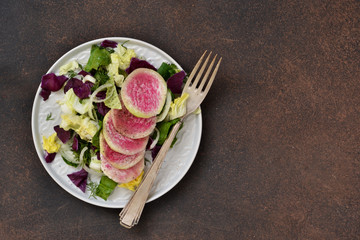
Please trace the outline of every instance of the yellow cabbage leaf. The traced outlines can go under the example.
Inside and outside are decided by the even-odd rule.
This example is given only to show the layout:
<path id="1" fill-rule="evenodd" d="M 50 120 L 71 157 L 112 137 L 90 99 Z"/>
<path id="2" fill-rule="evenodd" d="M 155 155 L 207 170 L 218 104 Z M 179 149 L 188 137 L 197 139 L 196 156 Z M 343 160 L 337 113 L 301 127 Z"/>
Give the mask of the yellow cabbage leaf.
<path id="1" fill-rule="evenodd" d="M 43 149 L 49 153 L 53 153 L 58 152 L 61 146 L 57 140 L 57 134 L 56 132 L 47 138 L 44 136 L 42 136 L 43 142 Z"/>
<path id="2" fill-rule="evenodd" d="M 182 117 L 183 116 L 186 114 L 186 100 L 188 99 L 189 95 L 190 94 L 185 93 L 181 96 L 177 98 L 171 103 L 170 108 L 168 115 L 168 119 L 171 120 Z"/>

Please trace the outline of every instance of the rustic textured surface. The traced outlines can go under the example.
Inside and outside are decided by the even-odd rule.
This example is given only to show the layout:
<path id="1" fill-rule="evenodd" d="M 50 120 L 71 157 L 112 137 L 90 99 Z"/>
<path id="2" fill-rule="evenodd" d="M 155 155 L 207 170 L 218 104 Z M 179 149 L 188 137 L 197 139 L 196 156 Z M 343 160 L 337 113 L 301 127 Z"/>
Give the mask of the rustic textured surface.
<path id="1" fill-rule="evenodd" d="M 0 5 L 1 34 L 0 49 L 0 99 L 1 103 L 0 118 L 0 233 L 1 239 L 315 239 L 360 239 L 360 75 L 359 29 L 360 5 L 358 1 L 172 1 L 154 3 L 150 1 L 51 1 L 2 1 Z M 203 106 L 203 136 L 196 160 L 184 179 L 170 192 L 146 206 L 139 225 L 129 231 L 118 224 L 118 210 L 96 207 L 80 201 L 61 189 L 50 177 L 40 163 L 32 141 L 30 120 L 33 100 L 41 77 L 60 56 L 77 45 L 90 40 L 108 36 L 124 36 L 141 39 L 159 47 L 176 59 L 186 70 L 190 70 L 204 49 L 211 49 L 223 56 L 224 60 L 213 88 Z"/>

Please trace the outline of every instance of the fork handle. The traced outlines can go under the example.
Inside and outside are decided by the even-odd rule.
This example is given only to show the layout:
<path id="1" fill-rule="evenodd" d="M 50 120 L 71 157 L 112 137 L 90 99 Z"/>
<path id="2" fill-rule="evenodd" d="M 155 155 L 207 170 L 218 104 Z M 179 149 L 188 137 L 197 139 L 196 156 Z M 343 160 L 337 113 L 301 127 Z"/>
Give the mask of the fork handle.
<path id="1" fill-rule="evenodd" d="M 150 168 L 144 176 L 142 181 L 127 204 L 124 208 L 119 214 L 120 218 L 120 224 L 126 228 L 130 228 L 137 224 L 140 218 L 143 209 L 155 179 L 169 149 L 173 140 L 175 137 L 182 123 L 182 119 L 174 125 L 168 137 L 162 146 L 156 157 L 153 162 Z"/>

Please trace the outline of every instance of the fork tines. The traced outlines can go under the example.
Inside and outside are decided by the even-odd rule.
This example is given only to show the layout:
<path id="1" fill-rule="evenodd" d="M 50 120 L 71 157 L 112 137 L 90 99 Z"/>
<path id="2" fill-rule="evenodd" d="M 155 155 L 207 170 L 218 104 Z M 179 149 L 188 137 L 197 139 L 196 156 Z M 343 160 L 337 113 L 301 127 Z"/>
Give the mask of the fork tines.
<path id="1" fill-rule="evenodd" d="M 199 72 L 197 72 L 207 52 L 207 50 L 206 50 L 198 61 L 190 75 L 188 79 L 184 88 L 196 88 L 204 92 L 208 92 L 216 75 L 217 72 L 222 59 L 222 57 L 221 56 L 209 80 L 207 81 L 207 79 L 213 68 L 213 66 L 217 57 L 217 53 L 215 56 L 208 67 L 208 68 L 203 78 L 202 76 L 206 68 L 210 58 L 212 52 L 210 52 L 201 68 L 200 68 Z M 202 80 L 199 84 L 199 81 L 202 77 L 202 79 Z M 196 74 L 196 77 L 193 81 L 193 79 Z M 207 83 L 205 86 L 205 82 L 207 82 Z"/>

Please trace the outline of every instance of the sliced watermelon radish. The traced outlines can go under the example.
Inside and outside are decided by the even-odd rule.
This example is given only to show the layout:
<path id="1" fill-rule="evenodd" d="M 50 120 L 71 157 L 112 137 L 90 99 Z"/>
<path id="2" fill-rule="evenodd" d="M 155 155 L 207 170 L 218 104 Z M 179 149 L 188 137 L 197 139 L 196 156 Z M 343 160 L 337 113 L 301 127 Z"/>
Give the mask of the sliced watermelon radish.
<path id="1" fill-rule="evenodd" d="M 121 134 L 127 137 L 135 139 L 142 138 L 147 136 L 151 134 L 156 125 L 156 120 L 157 120 L 156 116 L 148 118 L 141 118 L 137 117 L 128 111 L 122 103 L 123 107 L 122 109 L 113 109 L 111 115 L 115 129 Z"/>
<path id="2" fill-rule="evenodd" d="M 133 155 L 125 155 L 114 151 L 110 148 L 102 134 L 100 134 L 100 151 L 102 158 L 104 158 L 114 167 L 120 169 L 127 169 L 133 166 L 140 161 L 144 161 L 145 149 L 142 151 Z"/>
<path id="3" fill-rule="evenodd" d="M 131 181 L 135 179 L 140 175 L 144 168 L 144 161 L 142 160 L 140 161 L 132 167 L 127 169 L 118 169 L 112 166 L 106 159 L 107 158 L 102 158 L 101 163 L 101 168 L 105 175 L 107 176 L 114 181 L 118 183 L 126 183 Z"/>
<path id="4" fill-rule="evenodd" d="M 132 155 L 136 153 L 140 152 L 144 150 L 147 144 L 148 140 L 148 136 L 143 138 L 136 139 L 132 139 L 124 136 L 117 132 L 113 124 L 113 121 L 111 115 L 113 110 L 110 110 L 105 116 L 103 122 L 103 128 L 102 132 L 107 143 L 110 147 L 113 150 L 120 153 L 127 155 Z"/>
<path id="5" fill-rule="evenodd" d="M 155 121 L 159 122 L 163 121 L 168 114 L 168 112 L 169 112 L 172 101 L 172 97 L 171 92 L 169 89 L 167 92 L 166 101 L 164 106 L 160 114 L 158 115 L 157 116 L 157 120 Z"/>
<path id="6" fill-rule="evenodd" d="M 126 108 L 134 115 L 141 118 L 147 118 L 155 116 L 160 113 L 162 109 L 165 102 L 167 91 L 167 86 L 165 81 L 161 75 L 154 70 L 142 68 L 138 68 L 129 74 L 125 80 L 122 86 L 121 93 L 121 97 L 123 101 Z"/>

